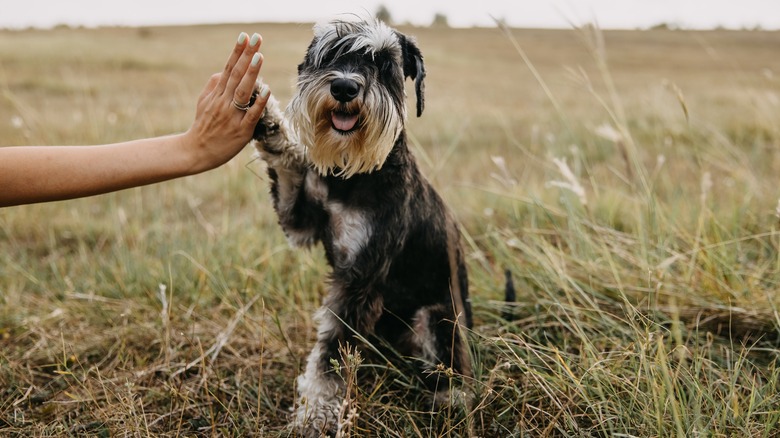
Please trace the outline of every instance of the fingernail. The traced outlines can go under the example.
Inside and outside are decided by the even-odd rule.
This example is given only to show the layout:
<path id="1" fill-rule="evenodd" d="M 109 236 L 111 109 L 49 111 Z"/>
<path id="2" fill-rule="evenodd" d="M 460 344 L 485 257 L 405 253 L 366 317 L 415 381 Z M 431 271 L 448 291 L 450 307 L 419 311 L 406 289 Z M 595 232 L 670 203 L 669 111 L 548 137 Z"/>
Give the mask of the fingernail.
<path id="1" fill-rule="evenodd" d="M 252 59 L 251 61 L 251 65 L 252 67 L 256 67 L 258 64 L 261 58 L 261 54 L 259 52 L 254 54 Z"/>
<path id="2" fill-rule="evenodd" d="M 270 90 L 268 86 L 264 84 L 259 94 L 261 98 L 266 98 L 269 94 Z"/>
<path id="3" fill-rule="evenodd" d="M 258 42 L 260 38 L 260 35 L 256 33 L 254 33 L 251 38 L 250 41 L 250 47 L 254 47 Z"/>
<path id="4" fill-rule="evenodd" d="M 242 32 L 239 35 L 238 40 L 238 44 L 244 44 L 246 41 L 248 37 L 246 33 Z"/>

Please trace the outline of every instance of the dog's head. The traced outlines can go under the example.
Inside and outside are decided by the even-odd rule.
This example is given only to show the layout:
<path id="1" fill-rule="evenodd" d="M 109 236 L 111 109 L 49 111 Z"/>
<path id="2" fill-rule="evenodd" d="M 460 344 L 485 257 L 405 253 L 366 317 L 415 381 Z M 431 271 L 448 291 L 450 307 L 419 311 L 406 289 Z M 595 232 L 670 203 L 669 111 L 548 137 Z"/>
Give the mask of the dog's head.
<path id="1" fill-rule="evenodd" d="M 424 83 L 425 71 L 422 56 L 413 39 L 408 37 L 377 20 L 360 21 L 335 21 L 314 27 L 314 36 L 303 61 L 298 67 L 297 89 L 288 109 L 301 141 L 308 149 L 309 158 L 319 173 L 339 175 L 345 177 L 380 169 L 404 127 L 406 116 L 404 81 L 408 77 L 414 80 L 417 100 L 417 117 L 421 115 L 424 105 Z"/>

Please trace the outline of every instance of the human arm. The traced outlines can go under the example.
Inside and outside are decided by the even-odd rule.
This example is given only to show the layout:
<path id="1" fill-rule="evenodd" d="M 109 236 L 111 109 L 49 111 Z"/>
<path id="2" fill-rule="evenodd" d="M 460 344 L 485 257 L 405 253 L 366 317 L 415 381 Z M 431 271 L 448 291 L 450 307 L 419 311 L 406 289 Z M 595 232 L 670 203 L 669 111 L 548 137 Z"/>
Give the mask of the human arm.
<path id="1" fill-rule="evenodd" d="M 84 146 L 25 146 L 0 148 L 0 207 L 14 205 L 68 199 L 99 194 L 163 181 L 202 172 L 222 165 L 233 157 L 250 141 L 253 130 L 262 113 L 269 94 L 267 86 L 262 88 L 253 106 L 244 112 L 234 107 L 233 102 L 245 103 L 250 100 L 262 62 L 262 55 L 258 52 L 261 42 L 260 36 L 256 34 L 250 39 L 242 33 L 222 72 L 211 77 L 198 99 L 194 122 L 186 132 L 174 135 L 136 140 L 106 145 Z"/>

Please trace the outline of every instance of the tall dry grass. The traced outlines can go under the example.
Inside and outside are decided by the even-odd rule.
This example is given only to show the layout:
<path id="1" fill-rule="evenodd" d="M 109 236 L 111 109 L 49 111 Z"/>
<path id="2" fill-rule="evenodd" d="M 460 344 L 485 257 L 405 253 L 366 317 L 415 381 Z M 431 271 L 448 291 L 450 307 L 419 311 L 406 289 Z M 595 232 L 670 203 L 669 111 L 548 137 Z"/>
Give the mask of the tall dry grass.
<path id="1" fill-rule="evenodd" d="M 463 225 L 477 323 L 471 335 L 476 375 L 465 384 L 474 395 L 470 406 L 454 405 L 445 413 L 432 412 L 415 379 L 403 369 L 363 361 L 353 355 L 342 372 L 352 391 L 344 414 L 351 436 L 774 436 L 780 413 L 777 387 L 779 246 L 777 189 L 780 101 L 778 32 L 600 32 L 593 30 L 403 29 L 417 36 L 428 68 L 426 113 L 408 123 L 414 150 L 426 174 L 452 206 Z M 314 339 L 311 312 L 318 306 L 327 270 L 322 253 L 292 250 L 286 245 L 270 206 L 262 166 L 247 153 L 209 174 L 88 199 L 0 210 L 0 435 L 289 436 L 285 427 L 295 396 L 294 380 Z M 209 74 L 219 70 L 238 30 L 258 30 L 264 34 L 265 79 L 284 102 L 290 97 L 293 73 L 310 37 L 309 25 L 266 25 L 0 32 L 0 144 L 101 144 L 187 129 L 196 96 Z M 503 269 L 513 270 L 518 296 L 512 322 L 502 319 Z M 442 385 L 452 378 L 442 369 Z"/>

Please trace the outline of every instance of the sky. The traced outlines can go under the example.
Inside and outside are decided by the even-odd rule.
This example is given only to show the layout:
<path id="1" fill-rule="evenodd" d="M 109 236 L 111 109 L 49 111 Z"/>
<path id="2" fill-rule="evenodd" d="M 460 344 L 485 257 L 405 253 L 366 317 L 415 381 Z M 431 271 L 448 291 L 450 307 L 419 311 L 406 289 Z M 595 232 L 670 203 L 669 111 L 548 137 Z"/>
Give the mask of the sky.
<path id="1" fill-rule="evenodd" d="M 0 0 L 0 28 L 51 27 L 62 24 L 91 27 L 118 25 L 129 26 L 239 22 L 315 22 L 329 19 L 344 13 L 374 14 L 382 3 L 389 9 L 394 22 L 428 26 L 436 13 L 445 15 L 451 27 L 494 26 L 493 17 L 503 20 L 512 26 L 523 27 L 566 28 L 587 23 L 596 23 L 602 28 L 647 28 L 662 22 L 689 29 L 704 29 L 713 27 L 780 29 L 780 0 L 385 0 L 358 1 L 344 0 L 284 0 L 273 2 L 258 0 L 140 0 L 122 1 L 100 0 Z"/>

